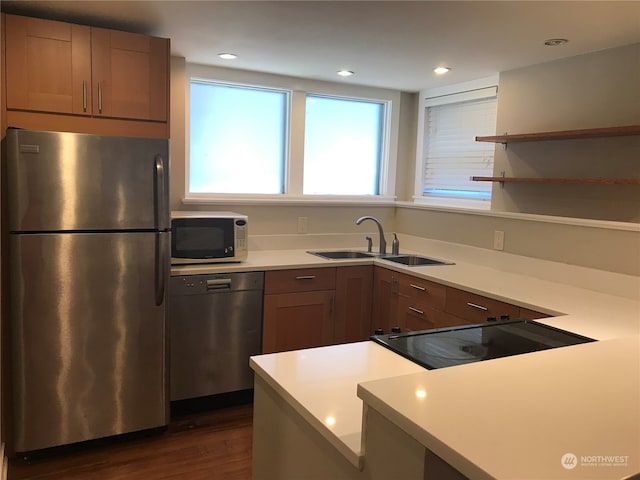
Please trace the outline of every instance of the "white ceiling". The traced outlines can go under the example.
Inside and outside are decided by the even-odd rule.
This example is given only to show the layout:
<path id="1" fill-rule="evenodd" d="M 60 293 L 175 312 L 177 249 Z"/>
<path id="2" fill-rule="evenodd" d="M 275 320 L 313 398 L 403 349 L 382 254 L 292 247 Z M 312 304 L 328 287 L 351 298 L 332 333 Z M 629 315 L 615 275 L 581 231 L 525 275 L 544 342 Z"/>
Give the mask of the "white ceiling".
<path id="1" fill-rule="evenodd" d="M 1 6 L 4 11 L 140 32 L 170 38 L 172 54 L 184 57 L 190 62 L 325 80 L 411 91 L 481 78 L 502 71 L 618 46 L 640 42 L 640 1 L 258 1 L 18 1 L 3 0 Z M 543 46 L 544 39 L 569 38 L 569 44 L 559 47 Z M 431 69 L 438 65 L 448 65 L 454 70 L 443 76 L 436 76 Z M 223 61 L 216 56 L 219 52 L 233 52 L 240 56 L 235 61 Z M 337 77 L 336 71 L 343 68 L 355 71 L 356 75 L 348 78 Z"/>

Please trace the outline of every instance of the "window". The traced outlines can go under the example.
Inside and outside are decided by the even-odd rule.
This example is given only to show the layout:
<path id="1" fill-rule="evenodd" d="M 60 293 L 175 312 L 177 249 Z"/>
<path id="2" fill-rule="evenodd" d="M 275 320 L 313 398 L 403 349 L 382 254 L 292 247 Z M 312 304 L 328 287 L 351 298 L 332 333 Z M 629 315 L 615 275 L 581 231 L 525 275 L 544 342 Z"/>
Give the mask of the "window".
<path id="1" fill-rule="evenodd" d="M 190 87 L 190 148 L 188 189 L 190 193 L 276 194 L 284 193 L 287 148 L 289 95 L 288 91 L 192 80 Z"/>
<path id="2" fill-rule="evenodd" d="M 495 135 L 497 102 L 497 87 L 490 87 L 462 93 L 429 98 L 425 101 L 424 138 L 422 161 L 422 176 L 421 195 L 427 197 L 442 197 L 466 199 L 488 200 L 491 196 L 491 184 L 487 182 L 472 182 L 470 176 L 493 176 L 493 167 L 494 145 L 475 141 L 476 136 Z"/>
<path id="3" fill-rule="evenodd" d="M 284 203 L 371 204 L 391 204 L 395 201 L 396 171 L 401 93 L 385 89 L 311 80 L 187 63 L 185 72 L 188 114 L 188 131 L 183 202 L 187 204 L 280 204 Z"/>
<path id="4" fill-rule="evenodd" d="M 384 134 L 386 111 L 384 102 L 371 101 L 313 95 L 306 95 L 306 104 L 304 144 L 304 164 L 303 195 L 378 195 L 380 191 L 380 170 L 384 148 Z"/>

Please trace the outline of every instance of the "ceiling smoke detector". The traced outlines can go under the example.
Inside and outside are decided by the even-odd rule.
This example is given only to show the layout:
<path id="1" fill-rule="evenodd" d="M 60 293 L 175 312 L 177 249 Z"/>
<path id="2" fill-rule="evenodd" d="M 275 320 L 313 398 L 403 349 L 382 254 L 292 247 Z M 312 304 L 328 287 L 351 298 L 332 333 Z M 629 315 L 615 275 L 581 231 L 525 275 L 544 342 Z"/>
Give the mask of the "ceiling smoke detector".
<path id="1" fill-rule="evenodd" d="M 557 39 L 549 39 L 545 41 L 544 40 L 544 45 L 549 46 L 559 46 L 564 45 L 568 43 L 568 39 L 559 38 L 555 38 Z"/>

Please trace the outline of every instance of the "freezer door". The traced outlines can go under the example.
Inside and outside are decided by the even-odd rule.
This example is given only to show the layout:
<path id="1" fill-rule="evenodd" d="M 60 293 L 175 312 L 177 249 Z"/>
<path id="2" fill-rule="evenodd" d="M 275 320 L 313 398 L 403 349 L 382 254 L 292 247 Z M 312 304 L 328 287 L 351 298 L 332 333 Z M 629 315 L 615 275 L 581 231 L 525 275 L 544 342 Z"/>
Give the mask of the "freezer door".
<path id="1" fill-rule="evenodd" d="M 170 215 L 169 200 L 168 144 L 167 140 L 103 136 L 58 132 L 39 132 L 10 129 L 7 134 L 7 162 L 9 218 L 9 231 L 51 231 L 161 229 L 169 228 Z"/>
<path id="2" fill-rule="evenodd" d="M 12 305 L 15 451 L 23 452 L 161 426 L 168 424 L 168 392 L 166 379 L 165 284 L 170 267 L 168 255 L 162 252 L 169 244 L 169 233 L 141 233 L 87 234 L 27 234 L 10 236 Z"/>

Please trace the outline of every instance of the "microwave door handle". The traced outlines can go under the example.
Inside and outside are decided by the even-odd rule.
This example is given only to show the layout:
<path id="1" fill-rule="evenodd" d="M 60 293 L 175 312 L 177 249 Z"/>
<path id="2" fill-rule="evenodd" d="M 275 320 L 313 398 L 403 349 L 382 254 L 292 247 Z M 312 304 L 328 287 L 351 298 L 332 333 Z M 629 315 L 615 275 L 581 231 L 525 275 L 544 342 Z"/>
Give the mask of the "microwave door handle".
<path id="1" fill-rule="evenodd" d="M 166 230 L 169 228 L 168 221 L 168 214 L 166 188 L 166 175 L 163 156 L 159 154 L 157 154 L 154 159 L 155 187 L 155 209 L 156 225 L 159 230 Z"/>

